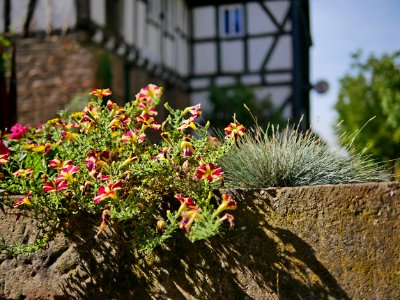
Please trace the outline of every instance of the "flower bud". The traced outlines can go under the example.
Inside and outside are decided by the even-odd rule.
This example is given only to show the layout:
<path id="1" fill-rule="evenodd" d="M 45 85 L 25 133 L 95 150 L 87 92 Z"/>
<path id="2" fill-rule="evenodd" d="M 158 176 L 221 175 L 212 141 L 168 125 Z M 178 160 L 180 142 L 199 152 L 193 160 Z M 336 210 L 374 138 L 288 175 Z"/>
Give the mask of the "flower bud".
<path id="1" fill-rule="evenodd" d="M 166 226 L 167 225 L 165 221 L 162 219 L 161 219 L 157 221 L 156 230 L 157 228 L 157 233 L 159 234 L 163 234 Z"/>

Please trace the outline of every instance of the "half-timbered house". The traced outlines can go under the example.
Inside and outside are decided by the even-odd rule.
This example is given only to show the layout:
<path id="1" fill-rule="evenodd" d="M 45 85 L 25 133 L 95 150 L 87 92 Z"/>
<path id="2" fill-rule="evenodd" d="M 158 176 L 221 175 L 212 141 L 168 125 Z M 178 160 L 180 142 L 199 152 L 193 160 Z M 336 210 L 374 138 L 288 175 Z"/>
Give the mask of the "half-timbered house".
<path id="1" fill-rule="evenodd" d="M 177 106 L 200 102 L 207 108 L 207 94 L 210 87 L 242 84 L 253 87 L 259 95 L 268 95 L 287 117 L 298 119 L 303 115 L 308 126 L 309 104 L 309 49 L 311 42 L 309 27 L 309 13 L 308 0 L 252 0 L 248 1 L 166 0 L 0 0 L 0 33 L 9 37 L 16 43 L 16 70 L 18 86 L 18 121 L 33 125 L 48 118 L 70 101 L 74 94 L 86 91 L 93 87 L 106 84 L 113 90 L 115 98 L 130 100 L 138 89 L 151 82 L 164 86 L 168 102 L 175 101 Z"/>

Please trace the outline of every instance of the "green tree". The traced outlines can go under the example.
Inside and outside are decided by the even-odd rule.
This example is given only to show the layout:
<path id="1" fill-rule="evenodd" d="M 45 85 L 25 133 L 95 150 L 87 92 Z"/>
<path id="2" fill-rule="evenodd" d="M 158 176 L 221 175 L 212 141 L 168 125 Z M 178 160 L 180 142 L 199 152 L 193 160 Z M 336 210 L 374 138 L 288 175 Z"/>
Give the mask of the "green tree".
<path id="1" fill-rule="evenodd" d="M 354 145 L 358 148 L 366 148 L 366 152 L 372 155 L 381 161 L 388 161 L 395 162 L 395 160 L 400 158 L 400 51 L 393 54 L 385 54 L 380 57 L 371 55 L 364 61 L 362 61 L 361 52 L 353 54 L 353 62 L 351 66 L 351 72 L 340 79 L 340 88 L 338 101 L 335 107 L 338 113 L 339 121 L 343 121 L 338 130 L 339 135 L 356 133 L 360 131 L 354 141 Z M 373 116 L 374 119 L 368 122 Z M 363 128 L 366 123 L 368 124 Z"/>
<path id="2" fill-rule="evenodd" d="M 241 85 L 236 86 L 218 87 L 213 87 L 210 91 L 208 98 L 213 109 L 205 115 L 216 128 L 223 130 L 229 123 L 233 121 L 232 117 L 235 115 L 237 121 L 247 127 L 255 126 L 254 121 L 251 115 L 255 117 L 259 125 L 264 128 L 266 127 L 268 123 L 275 124 L 283 124 L 284 122 L 281 111 L 273 105 L 269 96 L 259 99 L 253 89 L 249 87 Z M 245 105 L 248 107 L 249 111 L 243 106 Z"/>

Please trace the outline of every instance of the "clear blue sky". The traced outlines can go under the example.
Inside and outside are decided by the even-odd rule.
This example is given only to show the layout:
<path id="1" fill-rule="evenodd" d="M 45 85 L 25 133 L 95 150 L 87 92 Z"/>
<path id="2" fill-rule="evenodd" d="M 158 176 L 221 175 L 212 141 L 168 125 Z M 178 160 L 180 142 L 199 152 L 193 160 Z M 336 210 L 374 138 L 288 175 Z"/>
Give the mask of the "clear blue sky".
<path id="1" fill-rule="evenodd" d="M 333 107 L 337 99 L 339 78 L 349 71 L 351 61 L 350 54 L 358 50 L 363 50 L 363 58 L 372 53 L 378 56 L 384 53 L 392 53 L 400 48 L 400 0 L 310 0 L 311 31 L 313 42 L 311 50 L 311 82 L 315 83 L 318 79 L 326 79 L 330 85 L 330 89 L 325 95 L 319 95 L 315 92 L 311 91 L 311 118 L 312 126 L 330 145 L 335 145 L 335 140 L 333 127 L 336 123 L 336 114 Z"/>

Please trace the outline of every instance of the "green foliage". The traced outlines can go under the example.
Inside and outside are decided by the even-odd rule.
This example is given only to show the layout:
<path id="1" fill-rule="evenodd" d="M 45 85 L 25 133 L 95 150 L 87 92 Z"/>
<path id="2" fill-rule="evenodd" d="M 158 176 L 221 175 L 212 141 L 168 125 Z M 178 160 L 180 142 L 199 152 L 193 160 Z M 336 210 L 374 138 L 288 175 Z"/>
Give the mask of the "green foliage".
<path id="1" fill-rule="evenodd" d="M 376 57 L 372 55 L 363 62 L 361 58 L 361 53 L 357 53 L 353 55 L 353 62 L 350 74 L 345 75 L 340 81 L 340 89 L 338 102 L 335 107 L 338 113 L 338 117 L 339 121 L 343 121 L 338 129 L 340 135 L 351 132 L 356 132 L 368 122 L 369 122 L 358 135 L 354 142 L 359 148 L 367 147 L 367 152 L 381 161 L 393 160 L 399 158 L 400 154 L 400 51 L 390 55 L 386 54 L 381 57 Z M 371 122 L 368 121 L 375 116 Z"/>
<path id="2" fill-rule="evenodd" d="M 0 35 L 0 55 L 1 53 L 0 62 L 0 73 L 4 73 L 8 68 L 9 66 L 8 62 L 10 62 L 11 58 L 9 54 L 6 50 L 11 46 L 11 42 L 7 39 L 4 37 Z"/>
<path id="3" fill-rule="evenodd" d="M 224 170 L 224 178 L 226 187 L 231 188 L 239 187 L 248 188 L 257 188 L 314 185 L 382 181 L 388 179 L 387 175 L 382 167 L 360 153 L 358 154 L 349 144 L 348 149 L 350 154 L 342 155 L 331 152 L 328 146 L 315 136 L 311 131 L 303 132 L 294 127 L 287 127 L 282 131 L 272 126 L 263 131 L 260 127 L 243 136 L 236 147 L 232 148 L 220 159 L 219 163 Z"/>
<path id="4" fill-rule="evenodd" d="M 110 56 L 111 55 L 106 52 L 101 52 L 103 53 L 98 54 L 96 58 L 96 63 L 97 67 L 95 75 L 95 84 L 98 86 L 108 87 L 112 89 L 113 76 L 112 69 L 112 64 Z"/>
<path id="5" fill-rule="evenodd" d="M 67 113 L 73 113 L 78 111 L 82 111 L 87 105 L 90 101 L 90 97 L 88 94 L 84 93 L 76 93 L 72 98 L 72 99 L 64 108 Z"/>
<path id="6" fill-rule="evenodd" d="M 239 86 L 214 87 L 210 90 L 209 97 L 209 101 L 213 109 L 207 114 L 206 118 L 217 128 L 221 130 L 232 120 L 232 116 L 235 115 L 235 119 L 237 120 L 246 127 L 250 127 L 254 122 L 253 117 L 257 119 L 258 125 L 264 128 L 266 127 L 268 123 L 279 124 L 283 124 L 283 120 L 281 112 L 275 107 L 268 96 L 262 99 L 258 99 L 254 90 L 249 87 L 238 85 Z M 247 109 L 243 106 L 246 105 Z M 248 112 L 251 111 L 252 115 Z"/>
<path id="7" fill-rule="evenodd" d="M 103 97 L 111 94 L 110 90 L 95 90 L 91 93 L 94 97 L 82 111 L 69 114 L 64 111 L 59 113 L 60 117 L 49 121 L 38 128 L 29 128 L 18 125 L 11 134 L 6 135 L 2 142 L 0 170 L 4 177 L 0 182 L 0 189 L 3 195 L 16 193 L 25 195 L 16 203 L 9 203 L 9 198 L 4 196 L 0 201 L 4 205 L 14 206 L 31 212 L 43 224 L 40 236 L 61 231 L 68 231 L 74 219 L 89 215 L 100 220 L 98 234 L 107 228 L 109 224 L 115 222 L 126 228 L 136 248 L 147 250 L 151 249 L 174 235 L 179 228 L 193 241 L 218 234 L 222 223 L 220 214 L 223 210 L 237 208 L 226 194 L 220 202 L 212 198 L 212 191 L 220 186 L 222 181 L 222 171 L 216 165 L 217 161 L 236 141 L 228 136 L 223 143 L 208 133 L 209 123 L 202 126 L 195 121 L 202 114 L 199 104 L 179 111 L 165 104 L 169 114 L 161 125 L 156 122 L 156 106 L 160 101 L 162 88 L 150 84 L 138 93 L 135 100 L 122 107 L 110 100 L 103 106 Z M 153 143 L 147 136 L 150 132 L 158 137 L 159 143 Z M 36 249 L 26 245 L 25 249 Z"/>

